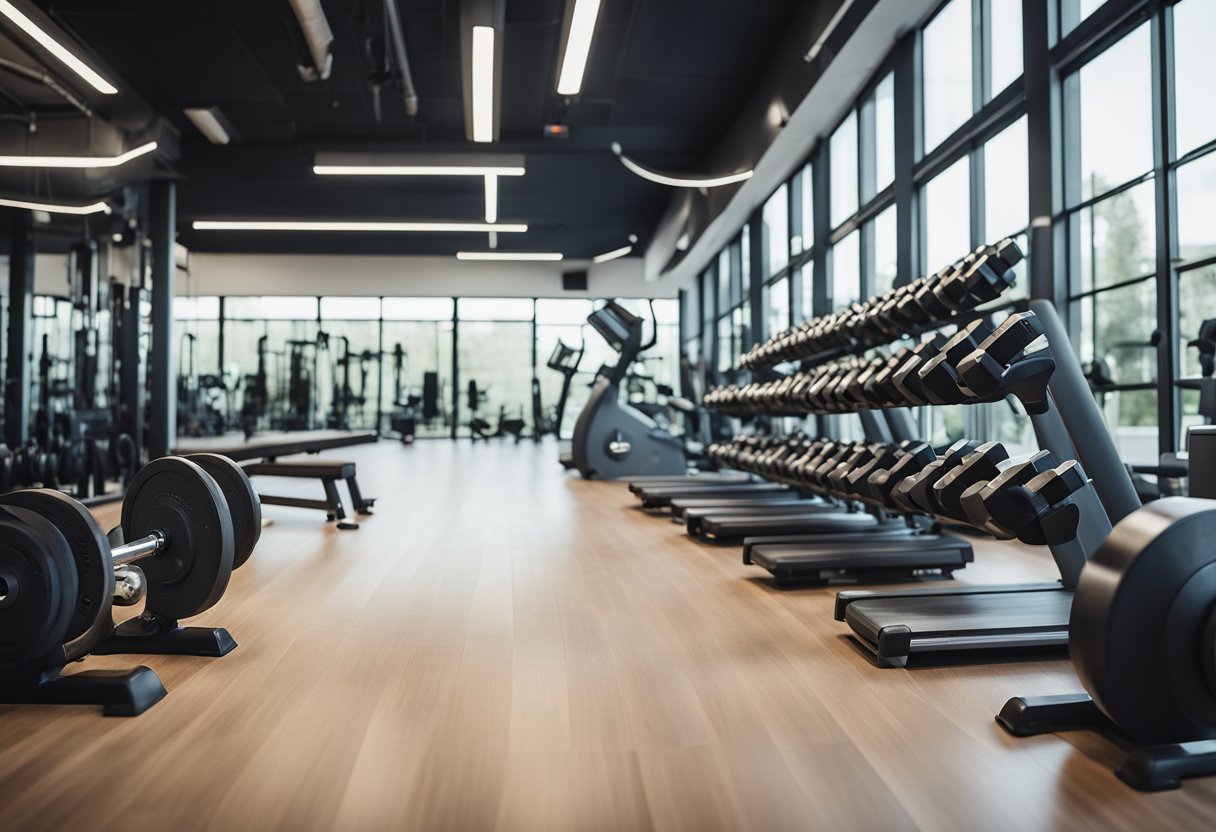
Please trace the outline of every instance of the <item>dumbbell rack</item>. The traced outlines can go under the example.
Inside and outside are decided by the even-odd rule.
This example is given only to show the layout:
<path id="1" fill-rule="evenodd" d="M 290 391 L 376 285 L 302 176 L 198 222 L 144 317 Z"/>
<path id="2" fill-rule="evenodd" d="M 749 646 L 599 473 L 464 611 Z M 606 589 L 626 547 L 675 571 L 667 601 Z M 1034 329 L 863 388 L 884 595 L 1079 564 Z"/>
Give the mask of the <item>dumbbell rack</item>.
<path id="1" fill-rule="evenodd" d="M 990 587 L 961 586 L 891 592 L 853 591 L 838 593 L 835 617 L 848 622 L 861 643 L 870 648 L 881 666 L 903 666 L 913 653 L 983 653 L 1013 649 L 1065 647 L 1072 589 L 1082 566 L 1117 521 L 1140 505 L 1076 361 L 1071 360 L 1071 346 L 1054 307 L 1047 301 L 1037 300 L 1010 305 L 1015 312 L 1031 312 L 1040 320 L 1051 356 L 1060 356 L 1041 402 L 1026 403 L 1039 445 L 1062 460 L 1077 458 L 1094 478 L 1071 498 L 1077 513 L 1077 533 L 1071 540 L 1054 542 L 1051 549 L 1062 578 L 1058 582 Z M 854 338 L 802 358 L 799 372 L 805 372 L 822 363 L 850 355 L 858 355 L 879 344 L 880 336 Z M 973 312 L 906 328 L 908 334 L 930 332 L 950 323 L 965 328 L 984 314 Z M 744 364 L 757 366 L 766 352 L 762 344 Z M 784 358 L 779 350 L 769 350 L 780 360 Z M 973 402 L 994 400 L 978 396 Z"/>

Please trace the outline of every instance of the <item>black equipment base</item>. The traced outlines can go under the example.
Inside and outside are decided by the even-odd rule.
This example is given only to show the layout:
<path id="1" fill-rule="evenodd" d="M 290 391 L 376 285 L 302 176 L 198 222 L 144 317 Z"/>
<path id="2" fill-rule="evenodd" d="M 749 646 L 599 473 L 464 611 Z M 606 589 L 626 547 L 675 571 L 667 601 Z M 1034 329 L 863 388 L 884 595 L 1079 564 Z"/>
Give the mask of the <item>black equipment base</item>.
<path id="1" fill-rule="evenodd" d="M 697 509 L 755 507 L 765 507 L 775 505 L 793 505 L 806 503 L 806 499 L 793 492 L 777 492 L 770 494 L 734 498 L 726 497 L 682 498 L 671 501 L 671 514 L 673 521 L 683 521 L 688 510 Z"/>
<path id="2" fill-rule="evenodd" d="M 810 543 L 760 543 L 745 547 L 744 563 L 753 563 L 769 571 L 779 586 L 797 583 L 826 584 L 830 582 L 853 581 L 885 582 L 931 578 L 949 578 L 956 569 L 964 568 L 974 558 L 971 544 L 963 539 L 948 535 L 928 534 L 884 537 L 855 536 L 850 539 Z"/>
<path id="3" fill-rule="evenodd" d="M 85 705 L 101 705 L 105 716 L 131 717 L 140 715 L 165 697 L 167 692 L 156 673 L 147 667 L 140 666 L 130 670 L 102 670 L 86 671 L 69 675 L 60 675 L 59 668 L 43 671 L 34 668 L 0 673 L 0 704 Z"/>
<path id="4" fill-rule="evenodd" d="M 747 537 L 766 535 L 839 533 L 878 528 L 878 522 L 872 515 L 860 512 L 847 513 L 839 507 L 819 505 L 814 510 L 767 516 L 729 515 L 717 517 L 710 515 L 698 518 L 695 531 L 692 517 L 688 517 L 689 533 L 701 539 L 717 542 L 736 542 Z"/>
<path id="5" fill-rule="evenodd" d="M 116 628 L 113 635 L 92 651 L 99 655 L 134 654 L 157 655 L 184 655 L 204 657 L 221 657 L 233 651 L 238 645 L 225 628 L 179 627 L 176 621 L 158 618 L 146 619 L 141 617 L 129 620 Z"/>
<path id="6" fill-rule="evenodd" d="M 651 488 L 708 485 L 735 485 L 759 481 L 748 473 L 723 471 L 725 472 L 708 472 L 680 475 L 650 475 L 629 478 L 628 485 L 631 492 L 639 495 L 645 490 Z"/>
<path id="7" fill-rule="evenodd" d="M 749 483 L 723 484 L 673 485 L 646 487 L 636 493 L 642 503 L 642 507 L 648 509 L 657 509 L 669 507 L 673 499 L 700 497 L 714 497 L 731 498 L 778 494 L 791 495 L 795 493 L 785 485 L 760 481 Z"/>
<path id="8" fill-rule="evenodd" d="M 1087 694 L 1035 697 L 1016 697 L 1008 701 L 995 720 L 1012 734 L 1021 737 L 1053 732 L 1086 728 L 1096 730 L 1129 751 L 1122 764 L 1115 772 L 1121 781 L 1140 791 L 1158 791 L 1179 788 L 1182 779 L 1216 774 L 1216 740 L 1202 740 L 1180 743 L 1137 747 L 1104 715 Z"/>
<path id="9" fill-rule="evenodd" d="M 852 591 L 837 593 L 835 618 L 848 622 L 859 642 L 873 653 L 879 667 L 904 667 L 913 655 L 961 658 L 982 658 L 1001 653 L 1066 654 L 1068 642 L 1068 622 L 1074 593 L 1064 590 L 1059 583 L 994 586 L 965 586 L 885 592 Z"/>

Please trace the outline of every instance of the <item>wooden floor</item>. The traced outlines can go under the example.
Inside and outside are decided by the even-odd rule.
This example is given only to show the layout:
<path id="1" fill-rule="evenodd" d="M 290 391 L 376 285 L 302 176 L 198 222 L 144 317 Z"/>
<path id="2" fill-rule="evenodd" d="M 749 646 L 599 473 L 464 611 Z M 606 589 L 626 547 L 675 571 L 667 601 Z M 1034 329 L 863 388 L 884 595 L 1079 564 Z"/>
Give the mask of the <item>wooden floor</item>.
<path id="1" fill-rule="evenodd" d="M 1216 781 L 1192 781 L 1176 792 L 1143 796 L 1127 789 L 1110 773 L 1114 747 L 1086 735 L 1012 740 L 992 718 L 1009 695 L 1070 692 L 1079 688 L 1067 661 L 879 671 L 844 635 L 847 628 L 831 619 L 831 590 L 777 591 L 731 549 L 696 545 L 671 523 L 639 512 L 623 484 L 582 482 L 559 472 L 554 445 L 478 445 L 431 441 L 407 449 L 390 442 L 334 452 L 358 461 L 365 492 L 381 498 L 377 514 L 352 533 L 326 527 L 319 512 L 267 507 L 274 523 L 220 605 L 196 622 L 229 627 L 241 646 L 219 660 L 162 657 L 89 659 L 85 668 L 148 664 L 171 691 L 164 701 L 136 719 L 106 719 L 88 708 L 0 707 L 0 803 L 4 830 L 477 830 L 1086 829 L 1211 829 L 1216 812 Z M 965 572 L 966 581 L 1036 580 L 1053 574 L 1047 557 L 989 544 Z"/>

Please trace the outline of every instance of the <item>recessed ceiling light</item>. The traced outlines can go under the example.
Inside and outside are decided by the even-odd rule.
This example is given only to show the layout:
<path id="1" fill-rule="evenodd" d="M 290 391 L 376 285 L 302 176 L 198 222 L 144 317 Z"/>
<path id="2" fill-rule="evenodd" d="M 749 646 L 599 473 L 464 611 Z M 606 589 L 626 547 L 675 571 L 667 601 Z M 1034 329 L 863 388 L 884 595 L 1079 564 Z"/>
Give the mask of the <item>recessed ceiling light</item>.
<path id="1" fill-rule="evenodd" d="M 601 0 L 569 0 L 573 5 L 568 33 L 564 46 L 557 86 L 557 92 L 562 95 L 576 95 L 581 91 Z"/>
<path id="2" fill-rule="evenodd" d="M 494 66 L 495 30 L 489 26 L 474 26 L 472 30 L 472 50 L 471 61 L 473 142 L 493 142 L 494 100 Z"/>
<path id="3" fill-rule="evenodd" d="M 530 253 L 488 251 L 486 252 L 458 252 L 456 256 L 459 260 L 478 261 L 560 261 L 564 256 L 560 253 Z"/>
<path id="4" fill-rule="evenodd" d="M 527 232 L 527 224 L 502 224 L 455 222 L 372 222 L 350 221 L 277 221 L 205 220 L 199 220 L 192 223 L 192 228 L 196 230 L 240 231 L 301 232 L 420 232 L 427 233 L 450 232 L 485 232 L 490 231 L 520 233 Z"/>
<path id="5" fill-rule="evenodd" d="M 593 257 L 593 264 L 600 264 L 626 256 L 632 252 L 633 246 L 629 245 L 598 255 Z"/>
<path id="6" fill-rule="evenodd" d="M 102 201 L 87 205 L 77 205 L 42 203 L 0 197 L 0 206 L 52 213 L 75 215 L 88 215 L 98 213 L 111 214 L 111 208 L 106 202 Z"/>
<path id="7" fill-rule="evenodd" d="M 0 156 L 0 167 L 35 167 L 88 169 L 113 168 L 156 150 L 159 145 L 154 140 L 117 156 L 109 157 L 30 156 Z"/>
<path id="8" fill-rule="evenodd" d="M 100 93 L 109 95 L 118 93 L 117 88 L 107 81 L 103 77 L 37 25 L 11 3 L 6 0 L 0 0 L 0 14 L 7 18 L 22 31 L 68 67 Z"/>

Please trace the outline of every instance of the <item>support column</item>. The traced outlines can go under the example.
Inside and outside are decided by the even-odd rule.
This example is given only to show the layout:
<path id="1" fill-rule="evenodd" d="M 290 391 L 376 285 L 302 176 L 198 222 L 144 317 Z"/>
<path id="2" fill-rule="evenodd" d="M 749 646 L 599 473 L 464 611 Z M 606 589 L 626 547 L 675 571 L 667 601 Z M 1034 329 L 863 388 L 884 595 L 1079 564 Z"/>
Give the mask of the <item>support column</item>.
<path id="1" fill-rule="evenodd" d="M 176 200 L 175 183 L 168 181 L 154 181 L 150 188 L 149 219 L 149 235 L 152 244 L 150 373 L 148 384 L 150 407 L 148 458 L 155 458 L 167 454 L 176 441 L 176 391 L 173 348 L 174 249 L 176 221 Z"/>
<path id="2" fill-rule="evenodd" d="M 14 449 L 28 441 L 30 433 L 30 396 L 33 361 L 31 349 L 35 246 L 33 237 L 31 212 L 20 209 L 13 214 L 9 260 L 9 306 L 4 394 L 4 440 Z"/>

